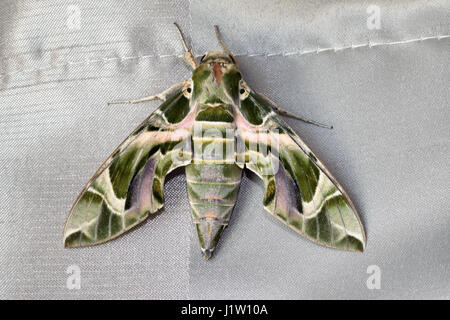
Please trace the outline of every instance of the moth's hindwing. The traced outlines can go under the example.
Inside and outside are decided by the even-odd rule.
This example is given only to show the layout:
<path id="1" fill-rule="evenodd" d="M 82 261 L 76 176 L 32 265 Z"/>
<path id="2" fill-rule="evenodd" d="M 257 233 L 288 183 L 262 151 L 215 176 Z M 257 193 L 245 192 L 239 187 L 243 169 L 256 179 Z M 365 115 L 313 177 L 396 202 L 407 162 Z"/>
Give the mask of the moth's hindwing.
<path id="1" fill-rule="evenodd" d="M 359 217 L 354 206 L 342 187 L 305 144 L 286 123 L 275 114 L 268 103 L 264 98 L 252 91 L 240 104 L 238 126 L 239 136 L 245 144 L 246 167 L 262 178 L 265 186 L 264 206 L 268 211 L 297 232 L 318 243 L 323 245 L 340 249 L 355 251 L 363 251 L 365 244 L 365 233 Z M 261 148 L 265 143 L 268 148 Z M 258 145 L 257 149 L 252 147 Z"/>
<path id="2" fill-rule="evenodd" d="M 113 239 L 144 220 L 149 213 L 153 213 L 163 206 L 164 200 L 163 189 L 165 175 L 176 167 L 188 164 L 191 160 L 190 146 L 184 146 L 190 141 L 192 125 L 189 100 L 178 90 L 174 95 L 165 102 L 142 123 L 115 151 L 97 171 L 79 195 L 71 210 L 64 229 L 64 246 L 69 247 L 77 247 L 98 244 Z"/>

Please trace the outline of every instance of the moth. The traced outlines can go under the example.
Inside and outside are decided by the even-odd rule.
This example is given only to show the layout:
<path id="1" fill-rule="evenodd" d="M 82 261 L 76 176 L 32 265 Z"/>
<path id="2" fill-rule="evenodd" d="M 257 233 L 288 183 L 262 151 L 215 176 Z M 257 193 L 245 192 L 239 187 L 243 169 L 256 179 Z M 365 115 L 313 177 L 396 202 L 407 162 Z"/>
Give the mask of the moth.
<path id="1" fill-rule="evenodd" d="M 321 245 L 351 251 L 363 251 L 366 242 L 364 230 L 356 210 L 343 188 L 303 141 L 278 115 L 286 115 L 321 126 L 325 125 L 290 113 L 279 107 L 267 97 L 251 89 L 243 79 L 238 67 L 238 63 L 223 41 L 216 25 L 215 30 L 222 51 L 209 51 L 197 63 L 176 23 L 185 51 L 185 59 L 193 68 L 192 78 L 174 85 L 160 94 L 135 100 L 115 101 L 111 103 L 138 103 L 159 99 L 164 101 L 111 155 L 89 181 L 75 201 L 65 225 L 63 239 L 65 247 L 79 247 L 100 244 L 115 238 L 142 222 L 164 206 L 164 183 L 166 175 L 177 167 L 185 167 L 188 198 L 203 257 L 209 259 L 229 221 L 237 199 L 243 170 L 250 170 L 260 177 L 264 184 L 263 206 L 266 210 L 298 233 Z"/>

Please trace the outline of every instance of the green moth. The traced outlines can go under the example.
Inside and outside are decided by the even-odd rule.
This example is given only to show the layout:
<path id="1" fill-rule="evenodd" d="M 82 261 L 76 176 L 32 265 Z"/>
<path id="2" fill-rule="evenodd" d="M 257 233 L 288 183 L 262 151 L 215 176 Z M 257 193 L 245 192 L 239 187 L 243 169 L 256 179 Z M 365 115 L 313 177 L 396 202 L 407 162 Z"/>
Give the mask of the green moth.
<path id="1" fill-rule="evenodd" d="M 203 256 L 209 259 L 229 220 L 236 202 L 243 170 L 251 170 L 263 180 L 265 189 L 263 203 L 265 209 L 295 231 L 322 245 L 350 251 L 363 251 L 365 244 L 364 229 L 354 206 L 342 187 L 299 137 L 278 115 L 282 114 L 322 126 L 318 123 L 289 113 L 279 107 L 265 96 L 254 91 L 243 80 L 236 60 L 224 44 L 216 26 L 216 33 L 223 51 L 211 51 L 206 53 L 197 64 L 176 23 L 186 52 L 185 59 L 194 69 L 191 79 L 174 85 L 160 94 L 136 100 L 118 101 L 112 103 L 136 103 L 159 99 L 164 101 L 116 150 L 97 171 L 84 188 L 72 207 L 64 229 L 64 247 L 79 247 L 99 244 L 115 238 L 138 224 L 164 206 L 164 177 L 177 167 L 185 167 L 188 194 L 193 222 L 196 228 Z"/>

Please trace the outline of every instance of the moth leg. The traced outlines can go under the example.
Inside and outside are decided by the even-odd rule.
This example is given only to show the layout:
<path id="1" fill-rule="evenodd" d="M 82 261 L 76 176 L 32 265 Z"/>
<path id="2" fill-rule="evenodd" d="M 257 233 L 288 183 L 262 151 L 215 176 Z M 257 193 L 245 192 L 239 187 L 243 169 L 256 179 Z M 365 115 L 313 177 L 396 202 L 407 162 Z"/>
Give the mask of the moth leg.
<path id="1" fill-rule="evenodd" d="M 177 23 L 174 22 L 174 24 L 177 29 L 181 39 L 183 46 L 185 50 L 185 54 L 184 59 L 188 64 L 192 66 L 192 67 L 194 70 L 197 66 L 194 56 L 192 53 L 190 48 L 188 47 L 183 34 L 180 28 Z"/>
<path id="2" fill-rule="evenodd" d="M 185 85 L 185 84 L 189 81 L 187 80 L 175 84 L 169 88 L 158 94 L 153 95 L 146 97 L 141 98 L 132 100 L 121 100 L 111 101 L 107 103 L 108 105 L 113 104 L 132 104 L 151 101 L 157 99 L 162 101 L 166 101 L 167 97 L 168 96 L 181 86 Z"/>
<path id="3" fill-rule="evenodd" d="M 333 129 L 333 126 L 331 125 L 324 124 L 317 121 L 306 118 L 295 114 L 290 112 L 287 110 L 282 108 L 265 95 L 259 92 L 257 92 L 258 94 L 271 104 L 274 111 L 281 115 L 282 115 L 296 119 L 308 123 L 321 127 L 329 129 Z"/>

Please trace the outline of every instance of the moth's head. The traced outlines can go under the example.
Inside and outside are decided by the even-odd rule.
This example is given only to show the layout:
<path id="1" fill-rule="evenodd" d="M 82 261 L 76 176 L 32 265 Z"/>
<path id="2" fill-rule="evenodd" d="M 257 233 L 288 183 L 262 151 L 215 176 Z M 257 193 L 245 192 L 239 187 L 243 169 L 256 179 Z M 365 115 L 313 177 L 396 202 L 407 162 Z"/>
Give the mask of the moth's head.
<path id="1" fill-rule="evenodd" d="M 200 60 L 198 67 L 194 70 L 192 78 L 193 82 L 194 92 L 193 96 L 203 102 L 202 100 L 212 97 L 212 96 L 223 103 L 234 103 L 239 97 L 239 84 L 242 78 L 241 74 L 238 69 L 236 59 L 230 54 L 224 51 L 208 51 Z"/>
<path id="2" fill-rule="evenodd" d="M 200 60 L 199 68 L 202 70 L 209 70 L 213 76 L 213 80 L 217 85 L 221 85 L 224 77 L 227 73 L 231 72 L 235 73 L 238 69 L 237 68 L 237 64 L 235 58 L 230 54 L 224 51 L 208 51 Z"/>
<path id="3" fill-rule="evenodd" d="M 219 63 L 230 65 L 237 65 L 237 62 L 235 58 L 230 54 L 224 51 L 209 51 L 205 53 L 200 60 L 200 64 L 204 64 Z"/>

